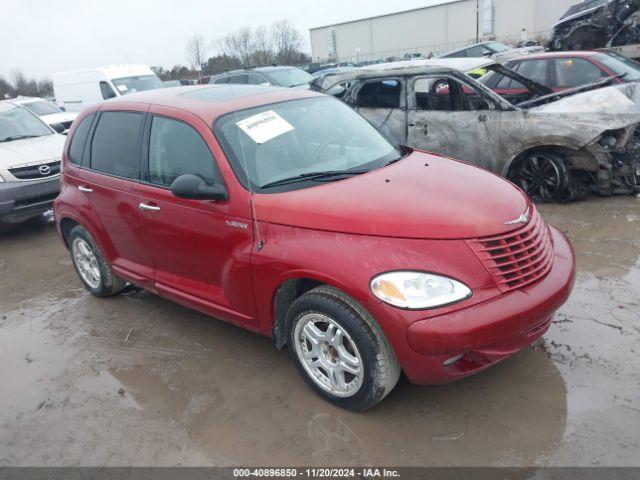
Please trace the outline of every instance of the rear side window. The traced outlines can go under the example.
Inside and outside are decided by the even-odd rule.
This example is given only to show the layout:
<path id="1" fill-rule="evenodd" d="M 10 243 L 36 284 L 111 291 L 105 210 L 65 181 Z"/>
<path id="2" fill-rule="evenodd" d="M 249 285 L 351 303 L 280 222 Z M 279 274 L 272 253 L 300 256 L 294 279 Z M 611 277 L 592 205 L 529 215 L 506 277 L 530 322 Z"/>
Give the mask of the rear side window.
<path id="1" fill-rule="evenodd" d="M 155 184 L 168 187 L 175 179 L 184 174 L 193 174 L 201 176 L 211 185 L 222 183 L 221 177 L 218 171 L 213 157 L 207 145 L 198 132 L 190 126 L 183 122 L 162 117 L 154 117 L 152 123 L 149 148 L 149 182 Z"/>
<path id="2" fill-rule="evenodd" d="M 84 118 L 76 128 L 72 138 L 68 153 L 68 160 L 74 164 L 81 164 L 85 145 L 95 114 L 91 114 Z"/>
<path id="3" fill-rule="evenodd" d="M 91 149 L 91 168 L 97 171 L 121 177 L 133 179 L 139 178 L 140 168 L 141 141 L 144 122 L 144 114 L 133 112 L 103 112 L 100 117 L 93 138 Z"/>

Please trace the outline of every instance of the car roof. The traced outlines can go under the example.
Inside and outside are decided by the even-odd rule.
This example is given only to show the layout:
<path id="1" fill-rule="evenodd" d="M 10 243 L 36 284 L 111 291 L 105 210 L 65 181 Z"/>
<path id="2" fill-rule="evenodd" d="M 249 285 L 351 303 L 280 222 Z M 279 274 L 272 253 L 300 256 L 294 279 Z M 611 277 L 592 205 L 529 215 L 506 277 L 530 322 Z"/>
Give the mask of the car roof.
<path id="1" fill-rule="evenodd" d="M 607 54 L 607 52 L 597 51 L 559 51 L 555 52 L 548 52 L 538 53 L 523 55 L 506 60 L 505 63 L 509 63 L 514 61 L 531 60 L 553 58 L 563 58 L 567 57 L 588 58 L 596 56 L 603 54 Z"/>
<path id="2" fill-rule="evenodd" d="M 418 68 L 422 67 L 445 68 L 461 71 L 465 73 L 476 69 L 485 68 L 496 63 L 495 60 L 482 57 L 480 58 L 444 58 L 422 59 L 407 60 L 394 62 L 385 63 L 363 67 L 369 70 L 378 70 L 383 71 L 404 68 Z"/>
<path id="3" fill-rule="evenodd" d="M 241 85 L 229 84 L 217 85 L 207 84 L 209 85 L 187 86 L 155 89 L 113 98 L 101 105 L 112 105 L 123 104 L 126 110 L 126 104 L 137 103 L 148 105 L 156 105 L 179 109 L 194 113 L 210 124 L 219 117 L 225 114 L 250 108 L 291 100 L 323 96 L 319 93 L 310 91 L 259 85 Z"/>

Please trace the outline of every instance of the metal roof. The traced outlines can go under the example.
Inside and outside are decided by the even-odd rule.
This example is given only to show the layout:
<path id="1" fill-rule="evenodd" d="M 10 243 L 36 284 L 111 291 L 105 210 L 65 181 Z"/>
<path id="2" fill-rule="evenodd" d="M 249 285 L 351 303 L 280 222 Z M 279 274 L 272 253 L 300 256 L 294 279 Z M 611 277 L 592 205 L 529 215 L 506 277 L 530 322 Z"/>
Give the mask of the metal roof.
<path id="1" fill-rule="evenodd" d="M 438 7 L 454 3 L 458 3 L 463 2 L 469 0 L 443 0 L 438 3 L 431 5 L 409 9 L 401 11 L 394 12 L 351 20 L 339 22 L 332 24 L 309 28 L 310 31 L 327 28 L 353 23 L 387 17 L 402 14 Z"/>

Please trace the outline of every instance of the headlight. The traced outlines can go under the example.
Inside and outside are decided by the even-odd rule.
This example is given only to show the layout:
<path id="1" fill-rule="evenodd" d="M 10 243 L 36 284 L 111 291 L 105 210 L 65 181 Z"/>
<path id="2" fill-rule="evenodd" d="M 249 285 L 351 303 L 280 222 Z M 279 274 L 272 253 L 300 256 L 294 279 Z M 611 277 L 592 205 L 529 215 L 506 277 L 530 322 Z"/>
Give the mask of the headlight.
<path id="1" fill-rule="evenodd" d="M 473 293 L 466 285 L 453 279 L 429 273 L 408 271 L 400 271 L 382 274 L 374 278 L 369 285 L 373 294 L 382 301 L 398 308 L 414 310 L 426 309 L 448 305 L 470 297 Z"/>

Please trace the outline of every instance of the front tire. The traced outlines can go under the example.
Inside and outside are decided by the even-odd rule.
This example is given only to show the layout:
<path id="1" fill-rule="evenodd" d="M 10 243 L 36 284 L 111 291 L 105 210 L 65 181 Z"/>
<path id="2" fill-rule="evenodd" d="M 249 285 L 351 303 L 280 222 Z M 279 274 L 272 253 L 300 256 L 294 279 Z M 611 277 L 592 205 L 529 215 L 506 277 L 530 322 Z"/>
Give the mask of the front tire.
<path id="1" fill-rule="evenodd" d="M 320 286 L 304 294 L 295 301 L 287 314 L 288 346 L 291 357 L 305 380 L 315 392 L 328 401 L 342 408 L 359 411 L 370 409 L 382 400 L 395 386 L 400 376 L 400 368 L 394 353 L 378 324 L 373 319 L 359 304 L 342 292 L 329 286 Z"/>
<path id="2" fill-rule="evenodd" d="M 78 225 L 73 228 L 69 233 L 68 242 L 72 261 L 80 279 L 87 290 L 97 297 L 106 297 L 114 295 L 123 290 L 127 283 L 115 275 L 106 261 L 102 253 L 89 233 L 82 226 Z"/>

